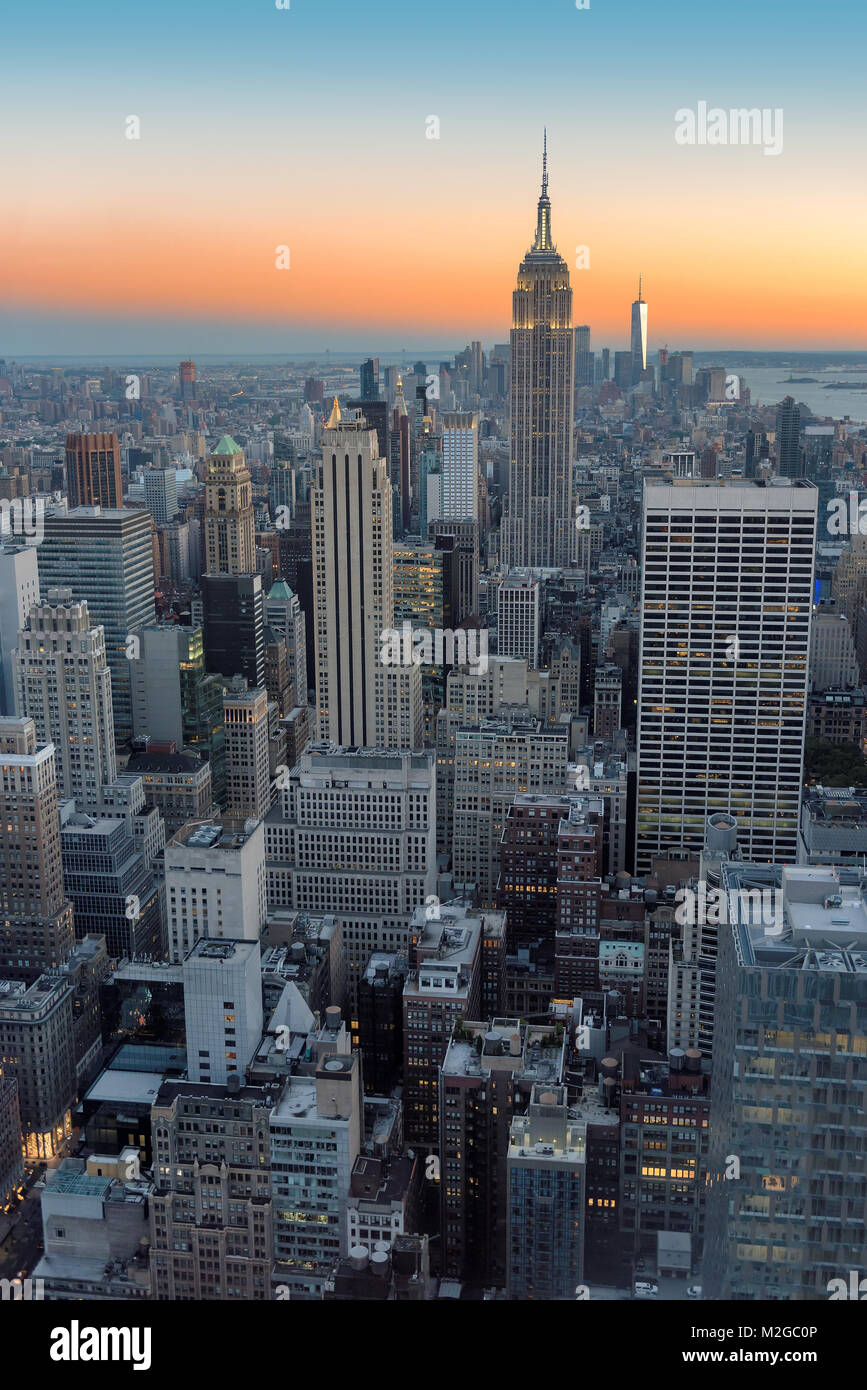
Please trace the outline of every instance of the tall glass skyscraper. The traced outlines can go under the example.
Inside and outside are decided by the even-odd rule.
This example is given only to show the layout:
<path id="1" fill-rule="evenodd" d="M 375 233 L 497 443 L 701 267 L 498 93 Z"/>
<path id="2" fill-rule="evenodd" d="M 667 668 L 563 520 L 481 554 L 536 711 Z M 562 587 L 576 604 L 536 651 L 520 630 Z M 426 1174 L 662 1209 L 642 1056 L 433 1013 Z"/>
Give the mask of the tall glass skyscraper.
<path id="1" fill-rule="evenodd" d="M 867 1287 L 867 1234 L 864 1193 L 867 1182 L 867 1120 L 864 1106 L 867 1066 L 867 880 L 862 871 L 818 866 L 777 868 L 731 861 L 722 865 L 727 925 L 721 925 L 716 990 L 707 1230 L 703 1284 L 705 1297 L 727 1300 L 825 1301 L 836 1288 Z"/>
<path id="2" fill-rule="evenodd" d="M 574 343 L 570 278 L 567 263 L 558 253 L 552 240 L 550 200 L 548 196 L 547 153 L 545 146 L 542 186 L 537 213 L 537 227 L 533 245 L 522 260 L 513 297 L 511 344 L 511 437 L 509 491 L 502 526 L 502 560 L 509 567 L 548 567 L 569 566 L 575 532 L 572 502 L 572 482 Z"/>
<path id="3" fill-rule="evenodd" d="M 641 373 L 647 368 L 647 304 L 642 298 L 640 277 L 639 284 L 638 298 L 632 303 L 631 312 L 630 346 L 631 360 L 631 372 L 632 384 L 637 384 L 641 378 Z"/>

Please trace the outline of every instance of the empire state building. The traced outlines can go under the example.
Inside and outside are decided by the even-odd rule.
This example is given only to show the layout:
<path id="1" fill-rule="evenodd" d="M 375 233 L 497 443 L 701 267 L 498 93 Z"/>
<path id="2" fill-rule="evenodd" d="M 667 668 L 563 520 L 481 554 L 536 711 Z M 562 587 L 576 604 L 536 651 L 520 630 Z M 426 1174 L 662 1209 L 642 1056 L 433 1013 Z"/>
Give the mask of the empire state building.
<path id="1" fill-rule="evenodd" d="M 573 555 L 574 519 L 572 514 L 573 390 L 574 348 L 572 297 L 568 267 L 553 245 L 545 142 L 542 185 L 534 242 L 520 265 L 513 301 L 511 344 L 511 433 L 509 494 L 502 526 L 502 561 L 507 567 L 568 567 Z"/>

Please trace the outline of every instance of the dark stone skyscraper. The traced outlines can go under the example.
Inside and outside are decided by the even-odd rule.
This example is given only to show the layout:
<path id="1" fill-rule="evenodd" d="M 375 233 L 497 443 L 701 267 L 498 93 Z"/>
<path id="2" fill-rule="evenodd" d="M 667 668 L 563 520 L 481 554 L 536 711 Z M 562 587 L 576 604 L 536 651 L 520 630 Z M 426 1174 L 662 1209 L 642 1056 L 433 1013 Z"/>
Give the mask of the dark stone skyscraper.
<path id="1" fill-rule="evenodd" d="M 804 462 L 800 447 L 800 409 L 793 397 L 787 395 L 777 408 L 776 430 L 777 470 L 780 476 L 794 479 L 804 476 Z"/>

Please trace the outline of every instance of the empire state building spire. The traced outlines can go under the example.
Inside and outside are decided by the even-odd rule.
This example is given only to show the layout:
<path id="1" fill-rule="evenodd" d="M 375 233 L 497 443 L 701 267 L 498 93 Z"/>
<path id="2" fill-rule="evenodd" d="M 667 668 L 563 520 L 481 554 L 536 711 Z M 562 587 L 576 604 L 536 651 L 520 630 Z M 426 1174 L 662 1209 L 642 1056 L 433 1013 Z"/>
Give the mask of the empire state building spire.
<path id="1" fill-rule="evenodd" d="M 509 491 L 503 515 L 501 550 L 502 563 L 511 568 L 566 568 L 573 562 L 576 531 L 573 514 L 572 483 L 574 338 L 569 267 L 554 247 L 551 230 L 551 208 L 548 194 L 547 137 L 543 144 L 542 184 L 534 243 L 520 264 L 512 303 Z"/>
<path id="2" fill-rule="evenodd" d="M 547 132 L 545 128 L 543 143 L 543 171 L 541 193 L 538 204 L 536 233 L 532 250 L 537 251 L 543 251 L 554 252 L 554 247 L 551 232 L 551 206 L 548 193 L 547 152 Z"/>

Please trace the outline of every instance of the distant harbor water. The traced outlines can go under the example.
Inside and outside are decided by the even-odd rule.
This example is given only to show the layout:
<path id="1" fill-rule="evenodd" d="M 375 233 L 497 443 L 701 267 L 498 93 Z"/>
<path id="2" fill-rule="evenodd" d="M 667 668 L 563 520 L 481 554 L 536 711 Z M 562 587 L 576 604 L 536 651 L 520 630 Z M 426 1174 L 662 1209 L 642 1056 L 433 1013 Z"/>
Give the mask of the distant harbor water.
<path id="1" fill-rule="evenodd" d="M 752 403 L 766 405 L 775 405 L 788 395 L 805 404 L 818 416 L 828 416 L 838 421 L 848 416 L 853 422 L 867 422 L 867 390 L 824 390 L 824 386 L 834 383 L 844 384 L 867 382 L 867 367 L 843 372 L 837 366 L 825 370 L 796 367 L 791 370 L 784 367 L 763 367 L 732 365 L 726 364 L 726 371 L 742 376 L 750 390 Z M 788 381 L 789 374 L 795 377 L 815 377 L 817 381 L 801 383 Z"/>

